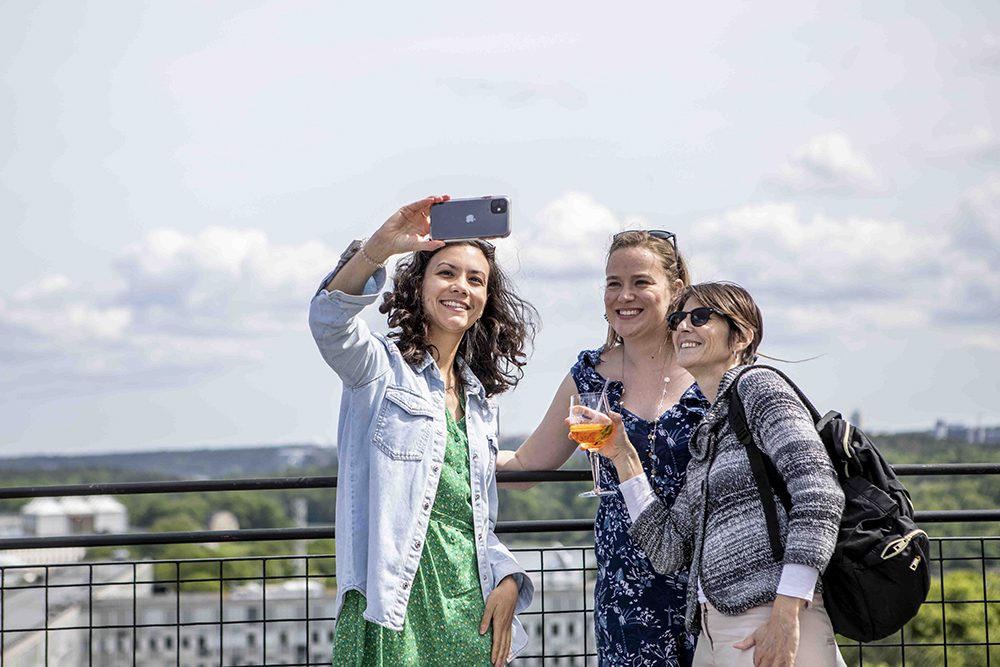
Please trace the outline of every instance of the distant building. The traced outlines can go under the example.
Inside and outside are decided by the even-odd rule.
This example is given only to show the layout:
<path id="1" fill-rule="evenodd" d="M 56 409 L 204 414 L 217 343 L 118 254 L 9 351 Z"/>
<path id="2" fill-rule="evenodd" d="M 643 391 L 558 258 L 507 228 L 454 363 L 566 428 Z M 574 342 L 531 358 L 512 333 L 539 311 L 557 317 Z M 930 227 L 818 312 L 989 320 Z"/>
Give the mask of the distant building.
<path id="1" fill-rule="evenodd" d="M 987 427 L 981 426 L 970 427 L 962 424 L 950 424 L 938 419 L 933 430 L 933 435 L 936 440 L 948 440 L 965 442 L 975 444 L 1000 444 L 1000 426 Z"/>
<path id="2" fill-rule="evenodd" d="M 130 667 L 135 664 L 145 667 L 207 667 L 220 664 L 233 665 L 329 664 L 332 651 L 333 620 L 305 622 L 305 618 L 333 618 L 335 596 L 316 581 L 310 585 L 308 597 L 302 581 L 267 587 L 265 596 L 259 585 L 245 586 L 221 597 L 216 592 L 184 592 L 178 601 L 174 594 L 144 596 L 134 605 L 138 630 L 100 627 L 132 624 L 133 602 L 130 598 L 107 599 L 94 602 L 92 644 L 82 648 L 83 655 L 91 654 L 95 664 L 104 667 Z M 179 610 L 181 628 L 177 627 Z"/>
<path id="3" fill-rule="evenodd" d="M 109 496 L 75 497 L 57 498 L 35 498 L 21 509 L 21 515 L 23 519 L 23 531 L 25 535 L 39 537 L 64 535 L 103 533 L 123 533 L 128 531 L 128 517 L 127 510 L 120 502 Z"/>
<path id="4" fill-rule="evenodd" d="M 545 655 L 562 655 L 567 657 L 547 658 L 544 663 L 577 667 L 583 667 L 589 663 L 582 654 L 595 651 L 593 616 L 593 598 L 594 576 L 592 571 L 584 572 L 584 558 L 588 558 L 587 567 L 594 567 L 592 549 L 568 548 L 542 552 L 519 549 L 515 556 L 535 583 L 535 596 L 530 607 L 519 616 L 530 641 L 523 655 L 528 656 L 542 654 L 543 645 Z M 514 664 L 524 667 L 535 667 L 543 664 L 540 658 L 523 657 L 516 660 Z M 539 572 L 544 564 L 545 575 L 543 587 Z M 589 664 L 596 664 L 591 658 Z M 542 599 L 544 594 L 544 614 Z"/>
<path id="5" fill-rule="evenodd" d="M 31 568 L 19 567 L 5 570 L 4 621 L 5 632 L 3 654 L 3 667 L 37 667 L 45 664 L 72 667 L 79 665 L 105 665 L 99 661 L 89 661 L 87 654 L 89 599 L 96 607 L 112 599 L 115 605 L 131 610 L 133 594 L 139 600 L 151 594 L 151 585 L 139 582 L 151 581 L 154 567 L 149 563 L 102 563 L 52 566 L 42 576 Z M 33 572 L 38 578 L 26 578 Z M 50 587 L 57 582 L 59 587 Z M 46 594 L 43 604 L 43 589 Z M 16 582 L 12 578 L 22 579 Z"/>

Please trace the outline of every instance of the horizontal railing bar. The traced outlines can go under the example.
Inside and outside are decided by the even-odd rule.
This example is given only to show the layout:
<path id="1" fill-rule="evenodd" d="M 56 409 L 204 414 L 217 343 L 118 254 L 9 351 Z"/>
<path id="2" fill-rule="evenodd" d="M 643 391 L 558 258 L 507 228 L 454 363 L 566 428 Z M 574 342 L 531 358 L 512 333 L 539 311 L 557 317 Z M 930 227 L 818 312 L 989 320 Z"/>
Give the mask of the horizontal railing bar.
<path id="1" fill-rule="evenodd" d="M 183 480 L 57 485 L 12 487 L 0 488 L 0 499 L 93 495 L 130 495 L 168 493 L 214 492 L 268 490 L 336 488 L 338 479 L 334 476 L 318 476 L 314 477 L 285 477 L 208 480 Z"/>
<path id="2" fill-rule="evenodd" d="M 76 535 L 28 538 L 0 538 L 0 550 L 17 549 L 67 547 L 90 547 L 242 542 L 254 542 L 331 539 L 335 537 L 335 525 L 320 527 L 298 528 L 241 529 L 226 531 L 186 531 L 155 533 L 135 533 L 92 535 Z M 503 534 L 592 531 L 593 519 L 566 519 L 498 522 L 495 532 Z M 1000 522 L 1000 509 L 982 509 L 978 510 L 949 510 L 917 512 L 914 519 L 919 523 Z"/>
<path id="3" fill-rule="evenodd" d="M 131 482 L 9 487 L 0 489 L 0 499 L 93 495 L 127 495 L 171 493 L 213 492 L 337 488 L 337 476 L 316 476 L 312 477 L 289 477 Z M 903 464 L 892 467 L 899 476 L 930 476 L 1000 474 L 1000 463 L 988 463 L 958 464 Z M 585 469 L 568 470 L 504 472 L 497 472 L 497 483 L 579 482 L 591 480 L 591 472 Z"/>

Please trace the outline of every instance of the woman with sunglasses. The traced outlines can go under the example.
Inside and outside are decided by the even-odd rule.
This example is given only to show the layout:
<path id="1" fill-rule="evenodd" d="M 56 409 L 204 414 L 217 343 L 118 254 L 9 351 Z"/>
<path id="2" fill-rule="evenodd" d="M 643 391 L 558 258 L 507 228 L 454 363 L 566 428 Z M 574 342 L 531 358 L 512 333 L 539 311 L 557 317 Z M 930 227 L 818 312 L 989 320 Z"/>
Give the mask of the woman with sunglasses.
<path id="1" fill-rule="evenodd" d="M 773 372 L 763 368 L 740 372 L 754 362 L 763 333 L 762 315 L 746 290 L 732 283 L 706 283 L 685 288 L 677 297 L 678 310 L 667 317 L 678 364 L 690 371 L 712 405 L 691 439 L 692 456 L 685 483 L 672 505 L 661 501 L 652 491 L 630 434 L 620 428 L 600 452 L 613 461 L 633 525 L 629 531 L 660 572 L 689 567 L 689 587 L 685 615 L 688 628 L 699 635 L 694 666 L 823 667 L 843 664 L 817 581 L 835 547 L 844 498 L 829 458 L 817 434 L 811 416 L 787 382 Z M 792 501 L 788 513 L 778 501 L 779 530 L 784 547 L 784 558 L 776 560 L 771 550 L 763 508 L 745 448 L 728 421 L 729 398 L 732 391 L 738 391 L 752 436 L 783 478 Z"/>
<path id="2" fill-rule="evenodd" d="M 448 197 L 429 197 L 399 209 L 365 242 L 353 242 L 334 271 L 324 279 L 310 306 L 310 327 L 323 357 L 343 381 L 338 437 L 339 475 L 337 498 L 337 621 L 333 665 L 402 666 L 503 665 L 526 646 L 528 638 L 514 614 L 528 607 L 534 589 L 528 576 L 494 534 L 497 500 L 494 466 L 498 447 L 496 410 L 490 398 L 517 385 L 536 326 L 536 310 L 516 295 L 495 260 L 493 246 L 483 241 L 448 242 L 420 240 L 429 232 L 429 208 Z M 371 332 L 359 313 L 376 300 L 386 281 L 385 261 L 396 253 L 411 253 L 396 266 L 393 289 L 384 295 L 379 311 L 388 315 L 388 336 Z"/>
<path id="3" fill-rule="evenodd" d="M 567 435 L 565 419 L 571 394 L 606 391 L 611 410 L 621 414 L 630 439 L 637 444 L 639 460 L 660 502 L 670 505 L 682 485 L 689 457 L 688 438 L 708 405 L 689 373 L 677 364 L 665 320 L 673 296 L 689 282 L 687 266 L 677 250 L 674 234 L 657 230 L 631 230 L 614 235 L 607 257 L 604 298 L 607 338 L 600 348 L 582 351 L 556 393 L 541 423 L 516 452 L 501 452 L 498 464 L 501 470 L 553 470 L 564 464 L 578 447 Z M 628 533 L 629 516 L 620 493 L 601 497 L 594 524 L 597 571 L 594 608 L 596 646 L 600 665 L 654 665 L 687 667 L 694 652 L 694 636 L 685 630 L 683 619 L 687 574 L 683 571 L 658 573 Z M 600 486 L 615 491 L 619 482 L 611 466 L 602 466 Z"/>

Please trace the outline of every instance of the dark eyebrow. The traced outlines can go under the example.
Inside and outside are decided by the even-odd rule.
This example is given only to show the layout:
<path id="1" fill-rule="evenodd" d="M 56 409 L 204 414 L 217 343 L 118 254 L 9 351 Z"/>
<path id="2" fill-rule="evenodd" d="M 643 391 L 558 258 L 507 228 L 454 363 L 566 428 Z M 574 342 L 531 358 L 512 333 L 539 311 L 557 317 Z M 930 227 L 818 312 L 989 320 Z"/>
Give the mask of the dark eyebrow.
<path id="1" fill-rule="evenodd" d="M 632 280 L 641 279 L 647 279 L 653 281 L 655 281 L 651 273 L 637 273 L 629 276 Z M 606 275 L 606 281 L 613 279 L 618 280 L 622 279 L 618 276 L 613 274 L 611 275 Z"/>
<path id="2" fill-rule="evenodd" d="M 446 260 L 441 260 L 435 268 L 437 270 L 443 267 L 447 267 L 457 272 L 459 271 L 459 267 L 456 266 Z M 475 275 L 486 276 L 485 272 L 481 271 L 477 269 L 472 269 L 467 272 Z"/>

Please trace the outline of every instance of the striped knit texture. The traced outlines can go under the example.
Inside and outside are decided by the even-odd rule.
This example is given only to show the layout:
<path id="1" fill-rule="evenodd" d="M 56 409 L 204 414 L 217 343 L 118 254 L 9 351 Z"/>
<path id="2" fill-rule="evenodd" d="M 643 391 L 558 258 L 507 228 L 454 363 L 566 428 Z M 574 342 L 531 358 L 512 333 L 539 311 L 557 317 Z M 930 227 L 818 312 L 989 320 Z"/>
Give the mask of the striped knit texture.
<path id="1" fill-rule="evenodd" d="M 824 571 L 835 546 L 844 498 L 831 463 L 808 412 L 790 386 L 779 375 L 765 369 L 750 370 L 740 379 L 737 386 L 755 442 L 773 462 L 785 481 L 792 500 L 792 509 L 787 517 L 779 499 L 775 500 L 785 552 L 783 561 L 775 561 L 769 542 L 763 510 L 745 449 L 728 423 L 729 388 L 742 366 L 729 370 L 722 378 L 717 399 L 691 439 L 692 460 L 688 466 L 685 484 L 673 507 L 667 508 L 657 501 L 640 516 L 630 532 L 659 572 L 690 566 L 685 623 L 692 632 L 698 632 L 697 591 L 699 582 L 712 605 L 725 615 L 736 615 L 774 600 L 784 562 L 802 564 Z"/>

